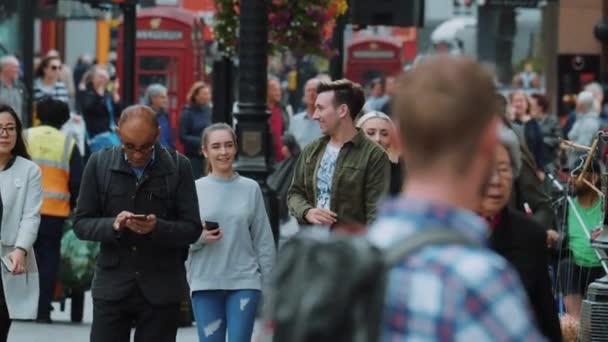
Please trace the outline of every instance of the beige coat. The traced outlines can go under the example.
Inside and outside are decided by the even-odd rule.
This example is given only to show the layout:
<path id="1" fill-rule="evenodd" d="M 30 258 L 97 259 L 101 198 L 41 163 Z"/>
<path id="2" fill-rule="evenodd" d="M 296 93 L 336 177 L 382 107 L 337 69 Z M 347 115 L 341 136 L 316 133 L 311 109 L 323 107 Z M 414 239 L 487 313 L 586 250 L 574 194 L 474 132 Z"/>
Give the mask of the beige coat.
<path id="1" fill-rule="evenodd" d="M 33 245 L 36 239 L 40 222 L 40 210 L 42 202 L 41 175 L 39 167 L 34 163 L 18 156 L 13 165 L 6 170 L 0 172 L 0 193 L 2 197 L 3 211 L 0 230 L 0 255 L 3 257 L 10 253 L 18 246 L 28 251 L 26 259 L 26 273 L 15 276 L 11 274 L 2 266 L 1 276 L 9 315 L 12 319 L 35 319 L 37 314 L 39 291 L 39 276 L 33 249 Z"/>

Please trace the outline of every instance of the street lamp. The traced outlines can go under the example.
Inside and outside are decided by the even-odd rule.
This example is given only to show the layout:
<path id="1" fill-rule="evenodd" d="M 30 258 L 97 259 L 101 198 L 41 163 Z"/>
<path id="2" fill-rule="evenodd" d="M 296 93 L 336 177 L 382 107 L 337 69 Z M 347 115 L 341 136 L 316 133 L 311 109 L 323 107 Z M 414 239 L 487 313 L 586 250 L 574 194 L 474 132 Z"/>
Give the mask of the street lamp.
<path id="1" fill-rule="evenodd" d="M 268 120 L 270 116 L 266 106 L 267 84 L 268 11 L 266 1 L 254 0 L 242 0 L 240 4 L 240 17 L 239 40 L 238 102 L 237 111 L 233 114 L 237 121 L 236 132 L 239 143 L 239 157 L 235 168 L 240 174 L 254 179 L 260 184 L 264 197 L 266 207 L 271 224 L 276 244 L 278 240 L 279 221 L 277 197 L 273 190 L 267 185 L 266 180 L 271 171 L 271 135 Z"/>

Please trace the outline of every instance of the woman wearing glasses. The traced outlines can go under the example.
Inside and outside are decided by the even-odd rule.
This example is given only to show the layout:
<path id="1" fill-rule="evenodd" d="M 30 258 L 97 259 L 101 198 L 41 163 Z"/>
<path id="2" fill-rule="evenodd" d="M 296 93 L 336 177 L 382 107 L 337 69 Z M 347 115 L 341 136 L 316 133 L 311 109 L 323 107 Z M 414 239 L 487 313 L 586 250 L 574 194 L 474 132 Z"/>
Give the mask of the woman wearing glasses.
<path id="1" fill-rule="evenodd" d="M 552 296 L 551 283 L 548 272 L 548 250 L 546 246 L 547 234 L 543 227 L 519 211 L 509 208 L 508 203 L 512 193 L 514 179 L 518 176 L 522 166 L 522 160 L 520 146 L 516 133 L 502 125 L 498 132 L 499 144 L 496 148 L 493 173 L 490 178 L 479 209 L 479 214 L 487 220 L 489 228 L 489 247 L 509 262 L 517 272 L 526 292 L 536 319 L 536 323 L 538 328 L 549 341 L 561 341 L 561 333 L 557 310 Z"/>
<path id="2" fill-rule="evenodd" d="M 22 134 L 22 125 L 16 113 L 10 106 L 0 105 L 0 234 L 2 242 L 0 246 L 1 267 L 0 300 L 0 341 L 6 341 L 12 319 L 36 319 L 39 291 L 38 273 L 36 262 L 32 247 L 36 239 L 40 220 L 40 210 L 42 202 L 41 175 L 39 167 L 30 160 Z"/>
<path id="3" fill-rule="evenodd" d="M 35 103 L 45 97 L 50 97 L 54 99 L 69 103 L 69 96 L 68 91 L 64 83 L 60 81 L 62 63 L 59 57 L 55 56 L 51 56 L 43 59 L 36 70 L 35 74 L 36 78 L 33 87 L 34 94 L 33 95 Z"/>

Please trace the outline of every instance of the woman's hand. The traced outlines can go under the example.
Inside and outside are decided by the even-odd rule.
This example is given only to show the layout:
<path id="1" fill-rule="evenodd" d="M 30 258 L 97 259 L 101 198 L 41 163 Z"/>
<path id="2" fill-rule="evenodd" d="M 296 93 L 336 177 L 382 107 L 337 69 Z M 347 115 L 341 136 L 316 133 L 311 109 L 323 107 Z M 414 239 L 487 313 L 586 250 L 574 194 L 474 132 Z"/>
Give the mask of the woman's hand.
<path id="1" fill-rule="evenodd" d="M 25 263 L 26 253 L 22 250 L 18 248 L 9 254 L 9 259 L 12 263 L 12 267 L 11 271 L 13 275 L 17 275 L 25 273 L 26 269 L 25 267 Z"/>
<path id="2" fill-rule="evenodd" d="M 223 235 L 223 233 L 221 229 L 220 228 L 212 230 L 208 230 L 203 227 L 202 238 L 203 242 L 206 243 L 214 243 L 222 239 Z"/>

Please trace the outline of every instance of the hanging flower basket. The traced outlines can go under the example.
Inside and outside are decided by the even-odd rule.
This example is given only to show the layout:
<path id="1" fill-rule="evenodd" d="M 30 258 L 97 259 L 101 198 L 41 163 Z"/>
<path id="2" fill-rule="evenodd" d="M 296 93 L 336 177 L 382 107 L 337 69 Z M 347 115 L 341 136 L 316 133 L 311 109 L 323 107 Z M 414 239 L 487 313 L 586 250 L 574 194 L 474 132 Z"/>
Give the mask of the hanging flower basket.
<path id="1" fill-rule="evenodd" d="M 347 0 L 266 0 L 268 4 L 268 40 L 269 54 L 285 51 L 290 51 L 296 55 L 313 54 L 330 57 L 336 54 L 331 47 L 331 40 L 336 19 L 348 10 Z M 239 0 L 216 0 L 217 11 L 215 20 L 214 31 L 215 39 L 222 47 L 224 52 L 229 55 L 235 55 L 237 51 L 239 23 Z"/>

